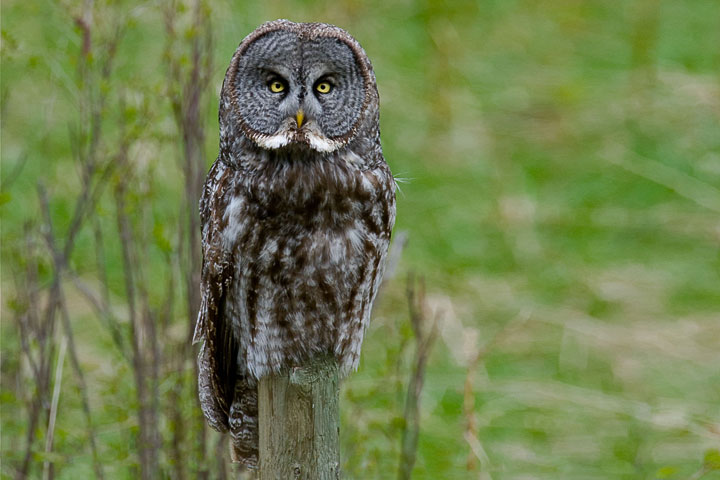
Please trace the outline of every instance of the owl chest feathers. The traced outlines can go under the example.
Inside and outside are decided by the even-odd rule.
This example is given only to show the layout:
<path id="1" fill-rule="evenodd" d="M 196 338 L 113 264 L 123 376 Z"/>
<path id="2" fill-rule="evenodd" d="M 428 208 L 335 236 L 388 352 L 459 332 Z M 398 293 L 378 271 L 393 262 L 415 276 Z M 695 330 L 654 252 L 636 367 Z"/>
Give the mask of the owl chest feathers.
<path id="1" fill-rule="evenodd" d="M 337 158 L 329 160 L 318 158 L 310 160 L 284 159 L 275 160 L 251 172 L 237 173 L 234 188 L 226 190 L 224 198 L 225 207 L 223 215 L 223 245 L 229 249 L 246 243 L 248 234 L 261 230 L 265 232 L 266 238 L 295 236 L 318 235 L 317 241 L 322 243 L 322 235 L 332 238 L 347 235 L 351 246 L 359 250 L 360 236 L 365 233 L 376 235 L 389 234 L 388 227 L 391 206 L 388 201 L 385 169 L 360 169 L 353 162 L 359 157 L 351 150 Z M 269 241 L 265 254 L 275 249 Z"/>
<path id="2" fill-rule="evenodd" d="M 299 364 L 312 355 L 324 353 L 337 355 L 345 372 L 356 366 L 364 330 L 369 320 L 370 308 L 379 281 L 394 216 L 394 193 L 388 191 L 387 171 L 383 163 L 376 169 L 360 169 L 352 152 L 332 158 L 278 158 L 251 172 L 238 173 L 233 188 L 225 190 L 222 236 L 223 249 L 229 253 L 233 271 L 226 312 L 240 347 L 238 364 L 256 378 L 288 366 Z"/>

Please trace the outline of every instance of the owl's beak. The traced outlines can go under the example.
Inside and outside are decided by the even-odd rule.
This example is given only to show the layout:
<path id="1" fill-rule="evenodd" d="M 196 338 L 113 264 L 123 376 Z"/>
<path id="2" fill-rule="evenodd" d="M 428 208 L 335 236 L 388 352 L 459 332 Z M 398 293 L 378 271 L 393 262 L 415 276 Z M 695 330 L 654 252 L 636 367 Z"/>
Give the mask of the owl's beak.
<path id="1" fill-rule="evenodd" d="M 301 109 L 296 112 L 296 118 L 297 126 L 299 129 L 302 125 L 304 118 L 304 113 L 302 109 Z"/>

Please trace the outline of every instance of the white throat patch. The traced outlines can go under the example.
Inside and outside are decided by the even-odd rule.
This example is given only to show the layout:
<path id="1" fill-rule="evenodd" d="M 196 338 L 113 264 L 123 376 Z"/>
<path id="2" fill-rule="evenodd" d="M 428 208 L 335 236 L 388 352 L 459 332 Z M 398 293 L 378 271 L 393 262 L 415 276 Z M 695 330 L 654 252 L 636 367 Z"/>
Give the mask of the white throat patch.
<path id="1" fill-rule="evenodd" d="M 284 132 L 274 135 L 267 135 L 263 134 L 259 135 L 255 138 L 256 143 L 262 148 L 272 150 L 277 149 L 283 147 L 287 145 L 291 142 L 291 136 L 289 132 Z"/>

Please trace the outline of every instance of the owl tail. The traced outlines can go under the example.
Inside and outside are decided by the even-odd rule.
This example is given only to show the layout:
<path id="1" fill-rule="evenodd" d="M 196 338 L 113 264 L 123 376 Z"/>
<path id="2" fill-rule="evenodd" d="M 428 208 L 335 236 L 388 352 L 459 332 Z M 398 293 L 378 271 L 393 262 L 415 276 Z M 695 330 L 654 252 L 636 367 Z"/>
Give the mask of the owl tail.
<path id="1" fill-rule="evenodd" d="M 250 383 L 243 377 L 239 376 L 236 382 L 233 400 L 230 409 L 228 421 L 231 439 L 231 453 L 232 461 L 241 463 L 252 469 L 257 468 L 258 460 L 258 419 L 257 382 Z"/>

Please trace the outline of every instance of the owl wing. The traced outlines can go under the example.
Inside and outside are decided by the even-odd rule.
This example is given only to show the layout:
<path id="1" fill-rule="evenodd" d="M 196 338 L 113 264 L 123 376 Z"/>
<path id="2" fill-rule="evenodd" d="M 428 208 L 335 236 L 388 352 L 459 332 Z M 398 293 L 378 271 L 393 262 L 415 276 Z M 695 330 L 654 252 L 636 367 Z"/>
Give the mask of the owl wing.
<path id="1" fill-rule="evenodd" d="M 222 236 L 224 225 L 224 213 L 227 207 L 227 192 L 232 182 L 232 171 L 220 161 L 216 161 L 208 174 L 200 204 L 202 236 L 203 261 L 201 283 L 201 304 L 195 330 L 193 342 L 203 341 L 198 358 L 198 378 L 199 396 L 203 412 L 210 425 L 218 431 L 226 431 L 228 427 L 228 418 L 236 384 L 238 344 L 233 334 L 231 322 L 225 319 L 225 302 L 228 288 L 233 276 L 233 265 L 230 260 L 231 254 L 223 247 Z"/>

